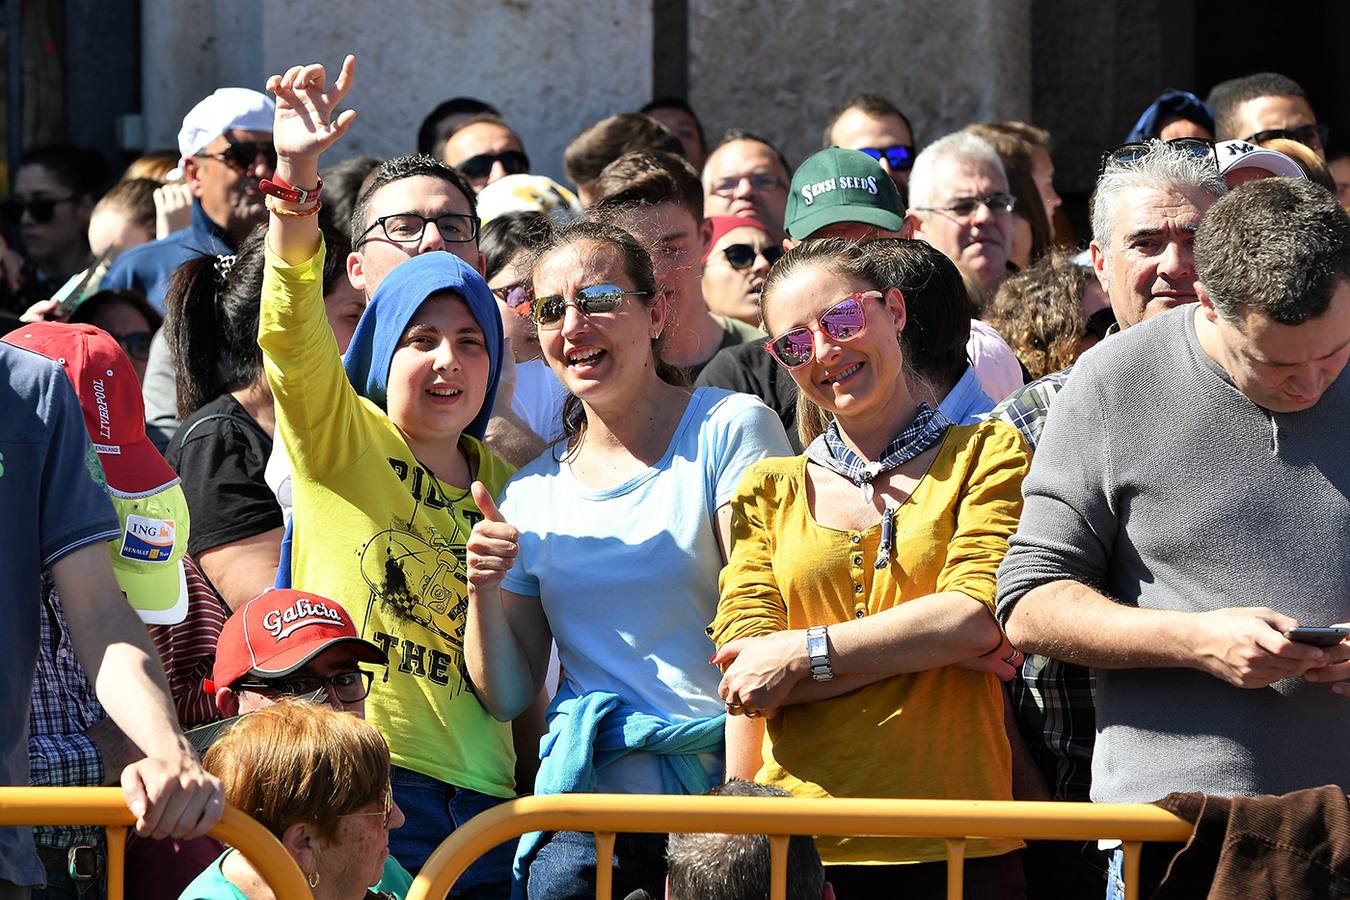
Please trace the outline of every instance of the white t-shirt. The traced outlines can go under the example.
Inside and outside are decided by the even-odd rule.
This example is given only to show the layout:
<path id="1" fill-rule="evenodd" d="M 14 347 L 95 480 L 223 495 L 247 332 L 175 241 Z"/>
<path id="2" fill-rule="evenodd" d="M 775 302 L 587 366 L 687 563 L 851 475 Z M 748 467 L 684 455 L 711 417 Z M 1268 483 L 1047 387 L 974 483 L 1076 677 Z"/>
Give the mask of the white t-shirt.
<path id="1" fill-rule="evenodd" d="M 524 421 L 534 433 L 549 444 L 562 437 L 561 411 L 569 392 L 542 358 L 516 364 L 516 382 L 512 399 L 512 411 Z"/>
<path id="2" fill-rule="evenodd" d="M 707 660 L 715 649 L 705 633 L 719 600 L 718 578 L 723 565 L 716 529 L 716 509 L 730 501 L 746 467 L 765 456 L 792 455 L 780 421 L 758 398 L 714 388 L 698 388 L 690 400 L 664 457 L 645 472 L 614 488 L 595 491 L 577 482 L 557 445 L 520 470 L 505 487 L 500 506 L 505 519 L 520 530 L 520 552 L 502 587 L 519 595 L 539 596 L 554 635 L 568 686 L 578 694 L 596 690 L 616 693 L 637 709 L 677 722 L 724 712 L 716 690 L 722 674 Z M 598 774 L 601 791 L 659 793 L 662 785 L 655 759 L 634 753 Z M 704 762 L 714 780 L 721 778 L 721 755 Z"/>

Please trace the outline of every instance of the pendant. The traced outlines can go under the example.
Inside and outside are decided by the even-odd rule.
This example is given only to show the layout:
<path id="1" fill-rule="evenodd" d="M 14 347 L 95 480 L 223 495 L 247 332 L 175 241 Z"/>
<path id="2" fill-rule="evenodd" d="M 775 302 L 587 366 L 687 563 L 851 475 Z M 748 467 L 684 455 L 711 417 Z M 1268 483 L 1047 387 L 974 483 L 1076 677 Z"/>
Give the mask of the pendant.
<path id="1" fill-rule="evenodd" d="M 863 481 L 860 486 L 863 498 L 866 503 L 870 504 L 873 502 L 874 492 L 874 488 L 871 481 Z"/>

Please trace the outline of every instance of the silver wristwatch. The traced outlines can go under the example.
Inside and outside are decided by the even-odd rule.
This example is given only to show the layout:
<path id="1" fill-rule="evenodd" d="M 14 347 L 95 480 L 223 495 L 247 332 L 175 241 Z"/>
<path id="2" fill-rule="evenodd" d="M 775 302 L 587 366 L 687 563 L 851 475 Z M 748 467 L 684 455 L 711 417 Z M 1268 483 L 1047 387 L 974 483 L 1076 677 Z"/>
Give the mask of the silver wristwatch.
<path id="1" fill-rule="evenodd" d="M 830 661 L 826 626 L 814 626 L 807 629 L 806 637 L 806 649 L 809 657 L 811 674 L 814 681 L 823 682 L 832 680 L 834 676 Z"/>

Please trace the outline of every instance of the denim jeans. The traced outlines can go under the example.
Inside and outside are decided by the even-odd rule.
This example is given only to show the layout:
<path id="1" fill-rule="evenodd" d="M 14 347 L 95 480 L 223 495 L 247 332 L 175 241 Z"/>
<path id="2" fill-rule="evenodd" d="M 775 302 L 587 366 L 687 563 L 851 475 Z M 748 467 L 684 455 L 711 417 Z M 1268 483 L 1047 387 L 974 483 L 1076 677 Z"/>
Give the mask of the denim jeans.
<path id="1" fill-rule="evenodd" d="M 65 871 L 59 872 L 48 869 L 46 875 L 48 885 L 44 888 L 33 888 L 31 894 L 32 900 L 102 900 L 106 895 L 102 878 L 76 882 Z"/>
<path id="2" fill-rule="evenodd" d="M 594 837 L 590 832 L 554 832 L 547 843 L 540 848 L 529 869 L 527 891 L 528 900 L 589 900 L 595 896 L 596 855 Z M 619 833 L 616 838 L 613 866 L 612 898 L 622 898 L 640 887 L 654 897 L 663 897 L 666 872 L 665 852 L 666 834 L 635 834 Z"/>
<path id="3" fill-rule="evenodd" d="M 390 832 L 390 853 L 411 873 L 416 875 L 433 851 L 455 830 L 477 814 L 501 803 L 506 800 L 442 782 L 417 772 L 395 766 L 392 770 L 392 794 L 407 820 L 403 827 Z M 508 898 L 516 840 L 511 840 L 496 847 L 475 861 L 458 881 L 450 896 L 458 898 Z"/>

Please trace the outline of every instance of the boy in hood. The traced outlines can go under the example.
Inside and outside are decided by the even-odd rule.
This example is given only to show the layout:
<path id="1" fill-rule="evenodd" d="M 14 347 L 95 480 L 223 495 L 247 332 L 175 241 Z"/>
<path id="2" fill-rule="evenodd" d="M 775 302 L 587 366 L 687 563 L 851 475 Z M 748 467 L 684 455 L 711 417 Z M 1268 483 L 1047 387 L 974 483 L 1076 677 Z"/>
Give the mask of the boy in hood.
<path id="1" fill-rule="evenodd" d="M 275 182 L 262 184 L 271 211 L 259 338 L 276 403 L 277 427 L 292 458 L 294 517 L 288 580 L 294 588 L 339 600 L 363 637 L 389 654 L 389 668 L 373 682 L 366 713 L 387 738 L 393 759 L 393 797 L 410 822 L 391 838 L 391 852 L 413 873 L 448 834 L 476 813 L 514 795 L 512 728 L 487 714 L 461 674 L 464 619 L 467 608 L 464 543 L 479 514 L 468 489 L 474 479 L 499 492 L 512 470 L 481 442 L 499 382 L 503 353 L 502 328 L 494 297 L 477 270 L 448 252 L 422 253 L 397 265 L 376 289 L 342 361 L 324 315 L 321 281 L 324 249 L 317 224 L 319 155 L 344 133 L 355 113 L 335 109 L 350 87 L 355 61 L 348 57 L 336 82 L 327 87 L 322 66 L 295 67 L 267 83 L 278 104 L 274 135 L 279 158 Z M 376 222 L 390 241 L 408 240 L 434 227 L 450 242 L 477 226 L 469 217 L 448 214 L 432 220 L 406 213 Z M 504 896 L 511 860 L 510 849 L 489 854 L 471 867 L 460 885 L 476 896 Z"/>

